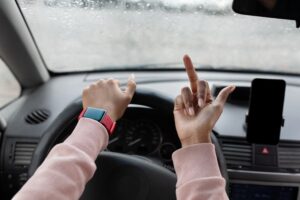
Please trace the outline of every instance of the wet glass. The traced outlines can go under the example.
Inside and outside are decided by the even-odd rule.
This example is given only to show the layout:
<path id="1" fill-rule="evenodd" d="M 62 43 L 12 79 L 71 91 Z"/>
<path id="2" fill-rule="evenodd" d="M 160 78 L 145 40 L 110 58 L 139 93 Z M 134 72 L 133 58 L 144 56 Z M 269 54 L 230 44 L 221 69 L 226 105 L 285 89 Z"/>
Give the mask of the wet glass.
<path id="1" fill-rule="evenodd" d="M 49 69 L 56 72 L 139 67 L 151 64 L 157 64 L 150 67 L 177 67 L 176 63 L 181 63 L 182 55 L 190 54 L 197 66 L 209 66 L 213 69 L 244 69 L 300 73 L 300 36 L 294 21 L 237 15 L 231 10 L 232 0 L 98 0 L 18 0 L 22 12 L 23 12 L 44 59 Z"/>

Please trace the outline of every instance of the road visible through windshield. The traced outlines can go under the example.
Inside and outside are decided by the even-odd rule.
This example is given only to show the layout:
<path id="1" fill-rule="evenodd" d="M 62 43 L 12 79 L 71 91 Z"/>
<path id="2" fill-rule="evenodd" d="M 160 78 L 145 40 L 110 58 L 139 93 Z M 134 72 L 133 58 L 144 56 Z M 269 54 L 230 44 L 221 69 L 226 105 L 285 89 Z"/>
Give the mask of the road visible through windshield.
<path id="1" fill-rule="evenodd" d="M 126 9 L 118 7 L 93 8 L 87 7 L 75 7 L 58 4 L 55 0 L 34 1 L 26 0 L 19 0 L 20 4 L 34 36 L 49 69 L 56 71 L 88 70 L 106 68 L 136 66 L 145 64 L 172 63 L 180 63 L 183 55 L 187 53 L 191 55 L 195 62 L 216 67 L 242 68 L 272 71 L 300 72 L 300 53 L 298 49 L 300 44 L 300 36 L 293 21 L 282 20 L 236 15 L 230 9 L 230 5 L 218 7 L 211 5 L 207 8 L 191 6 L 198 9 L 192 9 L 182 6 L 178 9 L 146 9 L 134 8 Z"/>

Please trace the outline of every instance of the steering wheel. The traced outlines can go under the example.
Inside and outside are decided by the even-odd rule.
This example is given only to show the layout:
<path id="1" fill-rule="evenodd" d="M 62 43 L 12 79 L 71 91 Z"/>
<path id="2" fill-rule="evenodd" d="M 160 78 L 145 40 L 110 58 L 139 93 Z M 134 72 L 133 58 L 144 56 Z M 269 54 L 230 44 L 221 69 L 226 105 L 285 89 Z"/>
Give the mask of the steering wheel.
<path id="1" fill-rule="evenodd" d="M 143 200 L 158 199 L 156 200 L 176 199 L 175 191 L 176 179 L 176 175 L 167 169 L 143 158 L 124 154 L 109 152 L 102 152 L 95 161 L 98 168 L 93 177 L 88 183 L 83 194 L 80 199 L 87 199 L 91 200 L 95 199 L 110 200 L 120 199 Z M 41 139 L 34 153 L 28 174 L 30 178 L 42 162 L 59 137 L 70 128 L 72 124 L 76 123 L 77 117 L 82 108 L 81 98 L 78 98 L 63 111 L 57 118 Z M 146 90 L 137 90 L 133 98 L 131 103 L 143 105 L 158 109 L 162 112 L 169 113 L 172 117 L 173 107 L 173 100 L 161 94 Z M 217 139 L 212 133 L 212 140 L 215 145 L 218 162 L 220 169 L 222 175 L 228 184 L 228 177 L 226 163 Z"/>

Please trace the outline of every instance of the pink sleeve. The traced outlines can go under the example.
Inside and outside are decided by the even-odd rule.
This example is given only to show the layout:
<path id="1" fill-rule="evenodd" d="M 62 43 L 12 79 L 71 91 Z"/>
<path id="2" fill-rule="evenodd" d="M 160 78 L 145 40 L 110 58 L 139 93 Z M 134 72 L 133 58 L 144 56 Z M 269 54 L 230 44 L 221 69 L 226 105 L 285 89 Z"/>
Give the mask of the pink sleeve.
<path id="1" fill-rule="evenodd" d="M 177 200 L 219 200 L 223 200 L 228 199 L 225 188 L 225 181 L 222 177 L 218 165 L 214 145 L 208 143 L 198 144 L 182 148 L 172 154 L 175 169 L 177 176 L 176 192 Z"/>
<path id="2" fill-rule="evenodd" d="M 37 199 L 41 200 L 45 199 L 66 200 L 70 199 L 71 200 L 79 199 L 84 189 L 86 184 L 91 178 L 96 170 L 96 166 L 94 162 L 100 151 L 107 147 L 108 141 L 108 134 L 105 128 L 99 123 L 91 119 L 81 118 L 73 132 L 64 142 L 55 146 L 50 152 L 43 163 L 34 174 L 14 197 L 14 200 L 27 200 Z"/>

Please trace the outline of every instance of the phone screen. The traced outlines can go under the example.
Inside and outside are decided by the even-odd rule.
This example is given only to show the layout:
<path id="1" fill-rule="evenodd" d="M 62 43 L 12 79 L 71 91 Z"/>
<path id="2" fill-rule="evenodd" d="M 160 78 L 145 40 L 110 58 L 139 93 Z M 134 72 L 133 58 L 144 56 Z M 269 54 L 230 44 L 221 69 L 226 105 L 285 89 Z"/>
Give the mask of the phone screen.
<path id="1" fill-rule="evenodd" d="M 250 102 L 248 115 L 247 120 L 247 138 L 248 142 L 252 143 L 263 144 L 278 144 L 280 137 L 280 132 L 283 120 L 283 110 L 285 91 L 285 85 L 286 85 L 284 80 L 270 79 L 254 79 L 252 82 L 250 97 Z"/>

